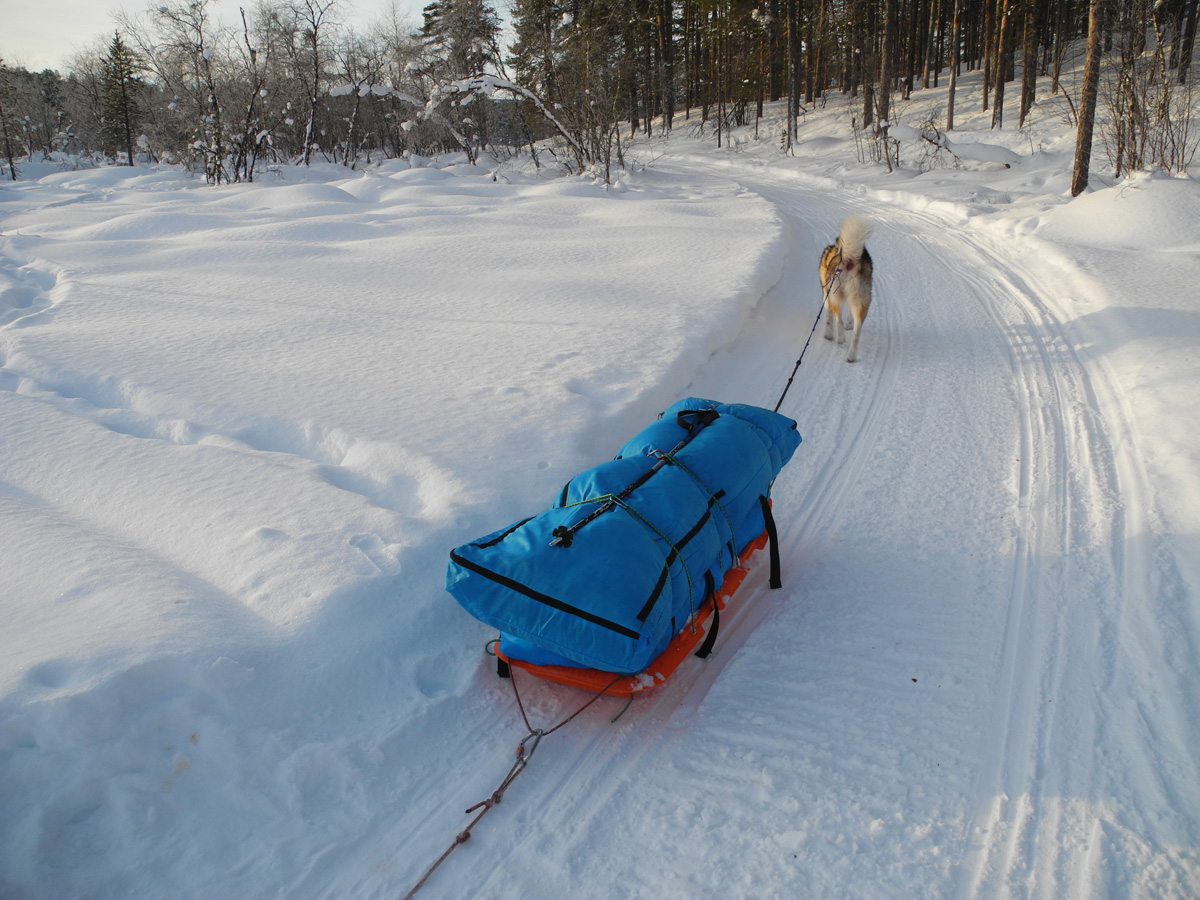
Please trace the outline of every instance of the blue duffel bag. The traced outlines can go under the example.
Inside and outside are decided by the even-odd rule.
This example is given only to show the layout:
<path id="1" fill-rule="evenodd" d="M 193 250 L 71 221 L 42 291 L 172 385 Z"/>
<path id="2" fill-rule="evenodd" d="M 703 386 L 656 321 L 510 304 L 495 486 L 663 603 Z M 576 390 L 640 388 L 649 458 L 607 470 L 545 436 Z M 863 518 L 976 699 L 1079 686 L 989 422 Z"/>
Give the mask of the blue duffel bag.
<path id="1" fill-rule="evenodd" d="M 472 616 L 500 630 L 502 654 L 537 664 L 571 665 L 629 674 L 641 672 L 689 621 L 708 592 L 738 562 L 738 552 L 762 533 L 770 516 L 770 487 L 801 441 L 793 420 L 760 407 L 689 398 L 675 404 L 623 446 L 616 458 L 582 472 L 566 484 L 549 510 L 457 548 L 450 555 L 445 587 Z"/>

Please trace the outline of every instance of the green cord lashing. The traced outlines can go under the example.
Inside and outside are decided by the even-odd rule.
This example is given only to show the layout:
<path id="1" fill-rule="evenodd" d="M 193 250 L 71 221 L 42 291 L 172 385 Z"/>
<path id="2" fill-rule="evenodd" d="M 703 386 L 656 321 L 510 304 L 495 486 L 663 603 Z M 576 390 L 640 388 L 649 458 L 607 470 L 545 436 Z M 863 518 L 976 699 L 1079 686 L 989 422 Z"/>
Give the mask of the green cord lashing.
<path id="1" fill-rule="evenodd" d="M 670 547 L 683 568 L 688 586 L 690 615 L 689 620 L 689 625 L 694 634 L 695 628 L 695 610 L 693 582 L 690 575 L 690 571 L 679 548 L 658 528 L 651 522 L 631 507 L 617 495 L 609 493 L 567 504 L 561 508 L 565 509 L 590 503 L 598 503 L 609 502 L 621 508 L 656 534 Z"/>
<path id="2" fill-rule="evenodd" d="M 729 545 L 731 558 L 731 567 L 737 566 L 740 562 L 734 549 L 735 532 L 732 523 L 724 506 L 713 492 L 689 469 L 670 452 L 662 451 L 656 451 L 672 465 L 676 466 L 686 473 L 704 492 L 710 496 L 721 511 L 725 519 L 730 537 Z"/>
<path id="3" fill-rule="evenodd" d="M 693 584 L 687 564 L 681 551 L 665 534 L 646 518 L 618 498 L 614 498 L 616 504 L 653 531 L 669 546 L 683 568 L 688 587 L 689 599 L 689 626 L 694 634 L 695 631 L 695 609 Z"/>

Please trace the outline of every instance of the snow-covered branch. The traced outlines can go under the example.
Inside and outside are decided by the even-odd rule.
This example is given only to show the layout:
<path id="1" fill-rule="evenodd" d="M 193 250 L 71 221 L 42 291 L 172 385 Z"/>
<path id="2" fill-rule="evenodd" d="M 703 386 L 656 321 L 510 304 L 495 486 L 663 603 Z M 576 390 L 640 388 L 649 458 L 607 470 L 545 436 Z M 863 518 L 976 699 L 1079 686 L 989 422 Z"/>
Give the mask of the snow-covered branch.
<path id="1" fill-rule="evenodd" d="M 477 94 L 489 97 L 497 91 L 504 91 L 528 100 L 533 104 L 571 146 L 578 156 L 583 159 L 586 155 L 583 149 L 562 123 L 552 113 L 535 93 L 509 80 L 493 75 L 483 74 L 452 82 L 445 88 L 452 92 Z"/>
<path id="2" fill-rule="evenodd" d="M 1003 147 L 976 142 L 953 142 L 942 132 L 935 128 L 918 128 L 898 124 L 889 126 L 888 137 L 897 140 L 921 140 L 940 150 L 947 152 L 959 160 L 998 163 L 1008 167 L 1021 161 L 1021 156 Z"/>

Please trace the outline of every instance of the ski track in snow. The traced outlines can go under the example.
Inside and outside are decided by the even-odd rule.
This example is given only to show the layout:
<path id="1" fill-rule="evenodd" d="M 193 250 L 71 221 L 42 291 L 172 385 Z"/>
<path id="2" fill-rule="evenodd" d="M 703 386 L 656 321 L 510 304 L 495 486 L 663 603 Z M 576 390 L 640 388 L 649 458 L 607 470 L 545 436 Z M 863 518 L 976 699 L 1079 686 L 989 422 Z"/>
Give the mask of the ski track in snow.
<path id="1" fill-rule="evenodd" d="M 1131 609 L 1159 595 L 1161 580 L 1183 586 L 1170 559 L 1150 545 L 1149 489 L 1118 385 L 1100 362 L 1088 366 L 1072 348 L 1079 343 L 1055 313 L 1055 300 L 1018 264 L 1013 246 L 953 227 L 935 216 L 853 201 L 837 216 L 857 212 L 898 233 L 906 255 L 876 251 L 876 301 L 864 331 L 872 381 L 853 402 L 824 376 L 817 392 L 803 395 L 811 402 L 827 390 L 843 404 L 832 444 L 839 450 L 814 472 L 812 487 L 798 499 L 776 502 L 803 511 L 784 533 L 785 572 L 803 573 L 806 553 L 837 528 L 845 498 L 853 493 L 876 445 L 889 439 L 883 410 L 913 401 L 896 393 L 907 368 L 926 361 L 907 358 L 905 308 L 953 301 L 951 320 L 966 312 L 956 305 L 971 301 L 984 311 L 1006 341 L 1019 429 L 1019 461 L 1016 467 L 1017 529 L 1001 651 L 992 679 L 994 706 L 984 718 L 973 806 L 963 818 L 964 865 L 953 894 L 970 898 L 1007 896 L 1090 897 L 1102 884 L 1125 884 L 1138 895 L 1182 896 L 1195 887 L 1195 834 L 1181 817 L 1178 848 L 1154 848 L 1139 836 L 1154 831 L 1154 822 L 1138 821 L 1138 793 L 1151 788 L 1161 809 L 1190 791 L 1186 773 L 1171 773 L 1173 753 L 1155 752 L 1165 734 L 1187 735 L 1186 711 L 1128 693 L 1146 666 L 1187 694 L 1168 661 L 1196 652 L 1165 631 L 1174 616 L 1135 616 Z M 836 217 L 822 222 L 808 210 L 831 206 L 820 197 L 752 178 L 740 178 L 818 234 L 836 235 Z M 1128 760 L 1093 759 L 1103 730 L 1118 726 L 1125 705 L 1137 707 L 1146 730 L 1127 742 Z M 1135 617 L 1140 646 L 1125 646 Z M 900 284 L 925 286 L 927 295 L 896 290 Z M 967 332 L 950 328 L 942 334 L 947 343 Z M 803 444 L 795 464 L 812 466 Z M 751 335 L 746 356 L 754 352 L 762 335 Z M 942 367 L 943 376 L 959 377 L 954 367 Z"/>
<path id="2" fill-rule="evenodd" d="M 1186 734 L 1186 719 L 1176 710 L 1131 691 L 1151 668 L 1157 684 L 1180 683 L 1164 662 L 1174 657 L 1168 630 L 1175 615 L 1144 614 L 1161 593 L 1163 579 L 1178 584 L 1173 562 L 1154 546 L 1149 487 L 1124 397 L 1103 361 L 1085 362 L 1074 348 L 1082 343 L 1055 310 L 1054 295 L 1014 276 L 1024 320 L 1013 343 L 1014 373 L 1022 395 L 1032 398 L 1022 422 L 1023 463 L 1021 471 L 1022 538 L 1016 558 L 995 739 L 996 756 L 983 776 L 993 778 L 998 798 L 983 814 L 978 831 L 987 836 L 978 854 L 970 895 L 998 894 L 997 884 L 1016 883 L 1049 897 L 1047 886 L 1069 887 L 1074 896 L 1092 896 L 1100 884 L 1128 884 L 1135 893 L 1166 896 L 1187 893 L 1195 834 L 1181 842 L 1180 852 L 1158 859 L 1139 836 L 1155 829 L 1139 815 L 1147 792 L 1166 807 L 1189 792 L 1186 783 L 1168 775 L 1177 746 L 1162 754 L 1163 734 Z M 1109 740 L 1104 732 L 1131 720 L 1143 724 L 1122 746 L 1129 758 L 1096 760 L 1091 750 Z M 1036 851 L 1042 845 L 1064 849 L 1060 859 Z"/>
<path id="3" fill-rule="evenodd" d="M 1153 831 L 1152 822 L 1138 821 L 1139 794 L 1150 788 L 1164 805 L 1188 792 L 1185 781 L 1169 785 L 1167 758 L 1154 752 L 1162 736 L 1140 733 L 1124 745 L 1132 758 L 1096 760 L 1092 749 L 1105 743 L 1101 733 L 1128 719 L 1120 708 L 1126 703 L 1142 706 L 1146 698 L 1119 695 L 1140 681 L 1138 670 L 1152 660 L 1169 659 L 1169 637 L 1160 630 L 1172 617 L 1140 617 L 1134 610 L 1157 595 L 1156 580 L 1172 577 L 1170 561 L 1157 573 L 1150 536 L 1147 480 L 1117 384 L 1101 363 L 1087 365 L 1073 348 L 1080 343 L 1056 312 L 1053 296 L 1022 268 L 1007 263 L 1013 249 L 969 232 L 956 242 L 946 241 L 942 258 L 962 261 L 961 272 L 1010 344 L 1012 377 L 1020 403 L 1019 527 L 995 702 L 978 774 L 978 807 L 970 822 L 970 851 L 962 889 L 964 896 L 1094 896 L 1100 884 L 1128 884 L 1134 893 L 1156 896 L 1185 895 L 1194 872 L 1186 843 L 1159 858 L 1138 836 Z M 1157 704 L 1138 719 L 1168 724 L 1167 733 L 1186 734 L 1186 718 Z M 1135 619 L 1151 626 L 1150 647 L 1130 647 L 1124 635 Z M 1153 665 L 1165 685 L 1178 680 L 1160 663 Z M 921 231 L 937 235 L 936 219 Z"/>
<path id="4" fill-rule="evenodd" d="M 1128 605 L 1146 597 L 1152 578 L 1171 578 L 1146 538 L 1146 488 L 1115 385 L 1079 358 L 1053 304 L 1010 246 L 936 217 L 765 175 L 727 175 L 777 204 L 792 231 L 794 249 L 781 279 L 733 342 L 703 366 L 685 393 L 773 405 L 820 303 L 814 260 L 848 212 L 875 221 L 876 299 L 864 331 L 861 361 L 850 367 L 818 328 L 781 411 L 797 416 L 805 442 L 776 486 L 786 590 L 768 592 L 760 565 L 742 591 L 739 620 L 723 630 L 718 655 L 637 702 L 621 723 L 604 729 L 602 711 L 584 715 L 585 726 L 549 737 L 509 796 L 513 817 L 480 825 L 486 861 L 463 850 L 432 880 L 470 885 L 481 896 L 529 896 L 530 885 L 560 883 L 564 873 L 541 872 L 542 859 L 578 861 L 567 877 L 586 896 L 605 896 L 610 862 L 588 862 L 587 842 L 629 822 L 627 896 L 709 896 L 703 872 L 717 867 L 729 892 L 780 882 L 819 896 L 845 892 L 853 848 L 872 846 L 881 870 L 854 873 L 862 897 L 909 897 L 939 882 L 946 897 L 1091 897 L 1102 883 L 1150 896 L 1185 896 L 1195 882 L 1194 835 L 1182 816 L 1177 848 L 1156 847 L 1140 838 L 1154 823 L 1138 822 L 1137 792 L 1158 784 L 1157 809 L 1189 790 L 1151 750 L 1163 735 L 1130 736 L 1127 759 L 1093 759 L 1100 732 L 1122 721 L 1117 706 L 1151 702 L 1121 693 L 1120 668 L 1171 657 L 1156 618 L 1141 617 L 1145 656 L 1127 659 Z M 861 518 L 872 506 L 868 492 L 922 464 L 934 467 L 929 505 L 946 504 L 949 527 L 915 552 L 974 554 L 981 545 L 977 516 L 998 515 L 999 551 L 963 595 L 938 603 L 939 572 L 892 611 L 887 568 L 855 569 L 873 550 Z M 886 698 L 896 687 L 896 659 L 945 694 L 899 708 L 918 721 L 900 720 Z M 979 449 L 957 435 L 971 416 L 1011 418 L 1012 448 Z M 981 461 L 997 466 L 995 511 L 937 493 L 978 482 L 969 466 Z M 961 659 L 924 659 L 922 633 L 959 636 Z M 409 869 L 416 874 L 438 848 L 407 829 L 380 842 L 420 850 Z M 1141 717 L 1186 735 L 1186 718 L 1160 697 Z M 678 807 L 666 847 L 637 811 Z M 551 720 L 579 696 L 526 680 L 526 695 L 551 699 Z M 538 809 L 571 809 L 569 833 L 549 833 L 538 825 Z M 709 858 L 691 858 L 676 838 L 706 828 Z M 828 865 L 820 874 L 794 869 L 793 847 Z M 799 620 L 808 636 L 795 648 L 771 639 Z M 882 781 L 892 758 L 913 784 Z M 762 784 L 729 780 L 758 768 Z M 843 624 L 837 603 L 857 606 Z M 883 698 L 864 699 L 862 687 L 879 689 Z M 788 739 L 800 720 L 806 739 Z M 1170 684 L 1169 662 L 1154 663 Z M 585 734 L 603 727 L 603 742 Z"/>

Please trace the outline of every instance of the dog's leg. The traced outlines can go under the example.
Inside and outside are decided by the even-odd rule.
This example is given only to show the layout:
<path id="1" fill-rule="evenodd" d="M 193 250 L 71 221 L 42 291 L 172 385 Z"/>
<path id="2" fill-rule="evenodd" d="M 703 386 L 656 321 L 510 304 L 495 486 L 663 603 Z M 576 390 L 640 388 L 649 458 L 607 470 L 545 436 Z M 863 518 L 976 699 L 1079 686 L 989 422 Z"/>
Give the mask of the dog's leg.
<path id="1" fill-rule="evenodd" d="M 826 316 L 825 339 L 834 340 L 839 344 L 843 344 L 845 340 L 844 331 L 843 314 L 845 297 L 841 286 L 835 285 L 833 289 L 828 292 L 825 302 Z"/>
<path id="2" fill-rule="evenodd" d="M 846 357 L 846 361 L 852 363 L 856 361 L 861 326 L 863 321 L 856 315 L 854 319 L 852 335 L 850 345 Z"/>
<path id="3" fill-rule="evenodd" d="M 861 288 L 851 296 L 848 306 L 853 320 L 853 331 L 850 346 L 845 360 L 852 363 L 856 361 L 860 334 L 862 326 L 866 316 L 869 304 L 869 295 L 864 297 Z"/>

